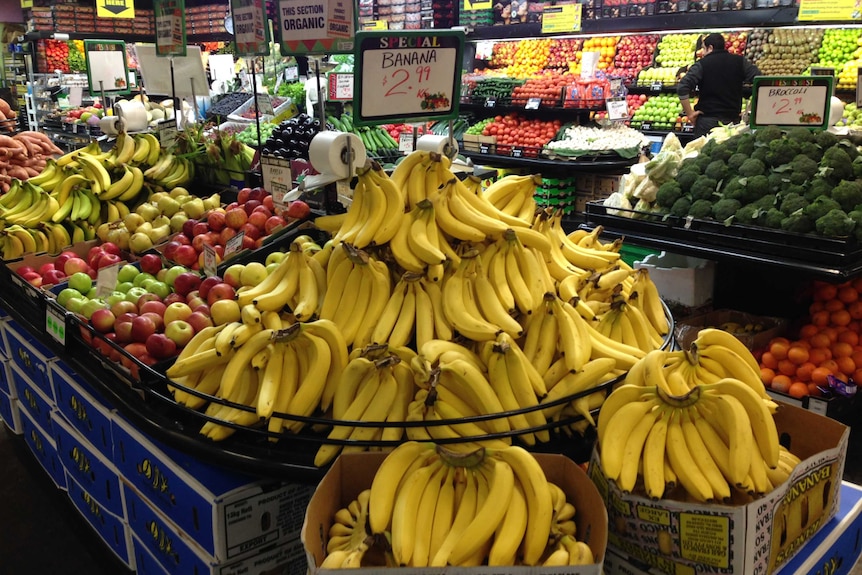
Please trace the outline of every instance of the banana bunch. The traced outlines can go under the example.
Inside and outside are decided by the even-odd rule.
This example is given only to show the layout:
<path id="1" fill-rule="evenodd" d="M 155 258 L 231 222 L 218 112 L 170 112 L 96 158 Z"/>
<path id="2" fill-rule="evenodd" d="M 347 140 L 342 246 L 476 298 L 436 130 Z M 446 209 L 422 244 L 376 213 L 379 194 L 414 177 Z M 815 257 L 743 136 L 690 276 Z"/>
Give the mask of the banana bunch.
<path id="1" fill-rule="evenodd" d="M 194 165 L 188 158 L 177 156 L 170 152 L 166 152 L 161 155 L 158 160 L 143 172 L 144 179 L 148 182 L 167 190 L 184 186 L 191 182 L 194 176 Z"/>
<path id="2" fill-rule="evenodd" d="M 36 227 L 39 223 L 50 220 L 52 216 L 60 207 L 58 201 L 53 195 L 28 181 L 22 182 L 13 182 L 9 192 L 3 195 L 4 202 L 0 204 L 0 219 L 7 225 L 16 224 L 29 228 Z"/>
<path id="3" fill-rule="evenodd" d="M 552 245 L 559 246 L 558 255 L 556 248 L 554 253 L 556 262 L 566 262 L 578 271 L 601 272 L 613 265 L 618 265 L 628 267 L 622 260 L 619 252 L 622 245 L 622 240 L 602 244 L 598 237 L 604 229 L 600 226 L 596 226 L 592 231 L 576 230 L 567 235 L 562 227 L 562 212 L 558 210 L 545 209 L 537 213 L 533 223 L 533 228 L 552 238 Z M 559 255 L 563 256 L 561 261 Z"/>
<path id="4" fill-rule="evenodd" d="M 660 348 L 664 342 L 663 338 L 655 329 L 652 324 L 638 307 L 625 301 L 621 295 L 613 300 L 608 309 L 595 317 L 594 326 L 599 333 L 613 340 L 643 351 L 647 352 Z"/>
<path id="5" fill-rule="evenodd" d="M 125 202 L 118 200 L 107 200 L 102 202 L 101 203 L 101 214 L 100 219 L 104 223 L 100 225 L 119 222 L 131 213 L 129 207 Z"/>
<path id="6" fill-rule="evenodd" d="M 242 306 L 252 304 L 260 311 L 280 312 L 285 306 L 289 307 L 297 321 L 308 321 L 321 310 L 326 290 L 326 272 L 319 262 L 303 249 L 302 243 L 296 240 L 291 243 L 289 252 L 263 281 L 255 286 L 241 290 L 238 294 L 238 303 Z"/>
<path id="7" fill-rule="evenodd" d="M 57 254 L 72 243 L 69 233 L 62 225 L 56 224 L 43 223 L 36 228 L 25 228 L 17 224 L 7 226 L 0 231 L 0 249 L 3 259 L 9 260 L 18 258 L 28 253 L 37 253 L 46 252 L 50 254 Z"/>
<path id="8" fill-rule="evenodd" d="M 214 440 L 222 440 L 232 434 L 238 426 L 252 425 L 267 418 L 270 433 L 280 433 L 284 428 L 295 433 L 304 427 L 305 422 L 280 416 L 309 417 L 317 410 L 327 388 L 331 397 L 347 361 L 347 349 L 339 331 L 331 322 L 324 320 L 306 323 L 294 323 L 275 312 L 261 312 L 252 305 L 245 305 L 241 311 L 241 321 L 229 323 L 211 330 L 201 330 L 187 345 L 166 373 L 174 383 L 180 383 L 183 387 L 173 386 L 177 401 L 199 408 L 199 400 L 189 399 L 189 389 L 225 399 L 232 404 L 211 403 L 207 408 L 207 415 L 222 422 L 230 422 L 230 426 L 208 421 L 200 431 Z"/>
<path id="9" fill-rule="evenodd" d="M 493 283 L 482 265 L 478 250 L 468 250 L 462 256 L 460 264 L 451 275 L 446 275 L 442 288 L 442 307 L 445 318 L 459 334 L 474 341 L 486 341 L 495 339 L 498 333 L 504 332 L 516 338 L 522 336 L 523 327 L 510 315 L 510 311 L 496 294 Z"/>
<path id="10" fill-rule="evenodd" d="M 497 180 L 486 188 L 481 194 L 483 198 L 503 213 L 517 217 L 526 222 L 531 222 L 536 211 L 536 203 L 534 198 L 536 186 L 541 185 L 541 178 L 536 175 L 530 175 L 520 176 L 510 175 Z"/>
<path id="11" fill-rule="evenodd" d="M 373 162 L 357 171 L 357 183 L 353 191 L 353 199 L 339 228 L 333 237 L 338 241 L 348 242 L 360 249 L 373 245 L 382 245 L 390 242 L 400 228 L 404 214 L 404 200 L 401 191 L 377 163 Z"/>
<path id="12" fill-rule="evenodd" d="M 371 343 L 374 330 L 391 296 L 391 281 L 388 267 L 384 262 L 373 257 L 364 251 L 342 242 L 333 249 L 327 264 L 326 290 L 319 313 L 320 318 L 333 321 L 339 328 L 347 344 L 359 348 Z"/>
<path id="13" fill-rule="evenodd" d="M 394 347 L 406 346 L 415 336 L 416 347 L 420 348 L 427 342 L 434 339 L 450 340 L 453 335 L 453 329 L 443 312 L 442 293 L 438 284 L 427 280 L 423 275 L 405 272 L 393 288 L 392 293 L 381 314 L 371 335 L 371 343 L 386 343 Z"/>
<path id="14" fill-rule="evenodd" d="M 362 350 L 346 364 L 332 398 L 332 419 L 341 422 L 361 421 L 367 423 L 379 422 L 379 426 L 362 426 L 334 425 L 326 439 L 344 443 L 324 443 L 317 451 L 314 462 L 317 466 L 327 465 L 340 452 L 362 451 L 368 449 L 362 442 L 374 441 L 397 442 L 403 438 L 404 428 L 396 425 L 405 421 L 409 404 L 413 398 L 416 391 L 412 372 L 408 363 L 404 363 L 399 355 L 389 351 L 389 346 L 383 346 L 385 352 L 381 353 L 380 346 L 371 346 Z"/>
<path id="15" fill-rule="evenodd" d="M 94 186 L 91 180 L 85 175 L 81 173 L 75 173 L 67 176 L 51 194 L 58 203 L 58 209 L 54 211 L 50 218 L 51 222 L 58 223 L 68 220 L 72 222 L 86 221 L 94 225 L 101 225 L 100 221 L 102 208 L 100 200 L 92 190 Z"/>
<path id="16" fill-rule="evenodd" d="M 433 204 L 427 200 L 422 200 L 408 213 L 403 215 L 398 229 L 389 244 L 389 248 L 396 263 L 406 271 L 426 275 L 431 281 L 439 282 L 442 278 L 447 260 L 456 266 L 460 263 L 460 257 L 452 247 L 442 230 L 438 225 Z"/>
<path id="17" fill-rule="evenodd" d="M 340 567 L 380 565 L 414 567 L 540 565 L 550 560 L 558 543 L 571 544 L 566 538 L 574 538 L 576 509 L 560 487 L 548 481 L 540 465 L 530 453 L 519 447 L 505 447 L 472 451 L 451 451 L 429 443 L 410 441 L 396 447 L 383 461 L 374 476 L 369 493 L 363 492 L 343 510 L 338 510 L 327 547 L 328 555 L 321 566 Z M 592 560 L 592 554 L 579 550 L 571 554 L 571 562 Z M 367 501 L 367 528 L 361 522 L 366 497 Z M 346 564 L 351 550 L 361 550 Z M 381 541 L 390 542 L 387 550 Z"/>
<path id="18" fill-rule="evenodd" d="M 775 485 L 770 479 L 770 471 L 779 465 L 779 436 L 769 405 L 747 384 L 730 376 L 711 383 L 700 384 L 682 394 L 672 392 L 667 381 L 655 373 L 656 385 L 643 386 L 627 383 L 614 390 L 602 405 L 597 426 L 601 468 L 606 477 L 616 482 L 622 491 L 631 492 L 640 487 L 651 498 L 662 498 L 669 485 L 680 485 L 688 496 L 700 501 L 732 502 L 736 494 L 755 497 L 771 491 Z"/>
<path id="19" fill-rule="evenodd" d="M 66 177 L 66 171 L 60 166 L 59 166 L 54 158 L 49 158 L 46 162 L 45 166 L 39 174 L 28 179 L 30 183 L 39 187 L 48 192 L 52 192 Z M 22 183 L 17 180 L 13 180 L 13 185 Z M 0 199 L 0 205 L 6 205 Z M 8 195 L 8 191 L 4 198 Z"/>
<path id="20" fill-rule="evenodd" d="M 541 305 L 544 295 L 548 291 L 554 291 L 554 284 L 547 274 L 547 270 L 543 264 L 543 258 L 533 250 L 525 247 L 514 230 L 506 230 L 501 238 L 490 244 L 481 252 L 481 268 L 487 279 L 491 289 L 507 313 L 514 313 L 516 309 L 524 316 L 531 314 Z"/>
<path id="21" fill-rule="evenodd" d="M 96 226 L 85 220 L 78 221 L 69 221 L 67 225 L 70 227 L 71 243 L 77 243 L 92 240 L 96 238 Z M 118 244 L 123 249 L 122 245 Z"/>

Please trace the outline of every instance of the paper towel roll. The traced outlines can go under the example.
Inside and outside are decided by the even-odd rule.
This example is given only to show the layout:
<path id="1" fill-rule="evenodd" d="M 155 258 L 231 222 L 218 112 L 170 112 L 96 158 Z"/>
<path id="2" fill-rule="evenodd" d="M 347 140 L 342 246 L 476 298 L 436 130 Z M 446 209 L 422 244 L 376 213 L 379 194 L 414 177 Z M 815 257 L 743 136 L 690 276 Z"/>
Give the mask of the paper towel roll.
<path id="1" fill-rule="evenodd" d="M 451 158 L 458 154 L 458 144 L 457 140 L 451 139 L 447 136 L 426 134 L 421 136 L 418 140 L 416 146 L 417 150 L 421 150 L 440 153 Z"/>
<path id="2" fill-rule="evenodd" d="M 126 132 L 134 132 L 146 130 L 148 125 L 147 112 L 143 104 L 136 100 L 121 100 L 114 103 L 114 107 L 120 109 L 117 115 L 121 116 Z"/>
<path id="3" fill-rule="evenodd" d="M 354 171 L 365 164 L 367 158 L 366 151 L 361 139 L 354 134 L 332 131 L 322 131 L 314 136 L 309 147 L 309 159 L 314 169 L 322 175 L 330 175 L 335 176 L 339 179 L 345 179 L 354 176 L 349 172 L 350 158 L 352 154 L 352 166 Z"/>

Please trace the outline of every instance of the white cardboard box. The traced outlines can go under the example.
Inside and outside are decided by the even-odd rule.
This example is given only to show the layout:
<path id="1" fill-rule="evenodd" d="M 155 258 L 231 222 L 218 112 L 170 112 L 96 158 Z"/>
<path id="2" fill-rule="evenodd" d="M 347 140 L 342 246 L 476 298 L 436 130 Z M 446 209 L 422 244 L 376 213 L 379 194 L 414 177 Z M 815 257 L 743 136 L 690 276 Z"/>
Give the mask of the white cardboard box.
<path id="1" fill-rule="evenodd" d="M 713 294 L 715 271 L 715 261 L 663 252 L 657 255 L 651 254 L 641 261 L 635 262 L 634 268 L 645 268 L 649 270 L 650 277 L 655 284 L 661 297 L 667 301 L 677 302 L 685 306 L 696 307 L 701 305 L 712 299 Z"/>

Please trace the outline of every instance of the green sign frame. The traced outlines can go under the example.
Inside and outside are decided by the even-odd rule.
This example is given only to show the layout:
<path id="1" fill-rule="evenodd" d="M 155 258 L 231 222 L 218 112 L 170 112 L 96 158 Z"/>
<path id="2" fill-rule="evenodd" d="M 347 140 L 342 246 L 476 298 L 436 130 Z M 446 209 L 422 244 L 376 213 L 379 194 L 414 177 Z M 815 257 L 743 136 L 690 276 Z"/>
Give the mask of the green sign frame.
<path id="1" fill-rule="evenodd" d="M 355 36 L 358 29 L 357 4 L 352 0 L 277 0 L 277 20 L 274 25 L 282 56 L 337 54 L 349 54 L 355 51 Z"/>
<path id="2" fill-rule="evenodd" d="M 354 102 L 354 124 L 359 125 L 371 125 L 393 122 L 411 122 L 419 120 L 440 120 L 453 119 L 458 116 L 461 90 L 462 59 L 464 51 L 465 35 L 463 31 L 426 29 L 412 31 L 362 31 L 356 34 Z"/>
<path id="3" fill-rule="evenodd" d="M 115 95 L 125 95 L 130 93 L 128 64 L 125 41 L 116 40 L 84 40 L 84 49 L 87 67 L 88 89 L 91 94 L 105 93 Z M 122 77 L 118 71 L 122 69 Z"/>
<path id="4" fill-rule="evenodd" d="M 834 76 L 759 76 L 754 78 L 751 104 L 750 125 L 753 128 L 775 125 L 782 128 L 803 127 L 814 129 L 825 129 L 829 127 L 829 119 L 831 108 L 831 98 L 834 93 Z"/>
<path id="5" fill-rule="evenodd" d="M 155 44 L 157 57 L 187 56 L 187 37 L 185 17 L 185 0 L 154 0 L 154 11 L 156 34 Z M 159 31 L 160 24 L 169 24 L 171 33 L 160 36 Z"/>

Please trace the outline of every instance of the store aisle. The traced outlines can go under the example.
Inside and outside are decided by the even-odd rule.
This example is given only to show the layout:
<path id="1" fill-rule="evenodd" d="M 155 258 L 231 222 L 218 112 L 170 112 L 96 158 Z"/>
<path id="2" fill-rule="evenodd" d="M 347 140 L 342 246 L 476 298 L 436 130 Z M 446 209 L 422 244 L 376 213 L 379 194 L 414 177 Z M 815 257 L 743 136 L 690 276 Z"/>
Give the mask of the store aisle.
<path id="1" fill-rule="evenodd" d="M 10 434 L 4 425 L 0 423 L 0 575 L 130 575 L 129 571 L 112 555 L 96 536 L 65 495 L 54 487 L 47 475 L 32 456 L 23 440 Z M 848 463 L 854 462 L 855 466 L 844 477 L 857 483 L 862 482 L 862 457 L 848 453 Z M 862 575 L 861 560 L 848 575 Z"/>

